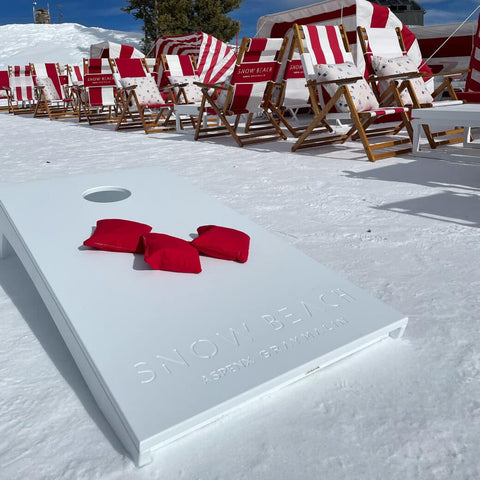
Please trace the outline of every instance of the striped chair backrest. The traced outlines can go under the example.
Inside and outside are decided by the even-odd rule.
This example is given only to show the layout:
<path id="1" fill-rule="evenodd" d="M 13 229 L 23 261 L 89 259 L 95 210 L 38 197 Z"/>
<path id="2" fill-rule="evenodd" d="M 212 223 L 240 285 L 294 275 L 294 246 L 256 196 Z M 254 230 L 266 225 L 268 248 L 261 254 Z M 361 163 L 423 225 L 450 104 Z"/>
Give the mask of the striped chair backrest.
<path id="1" fill-rule="evenodd" d="M 58 63 L 31 63 L 30 66 L 31 71 L 34 75 L 34 82 L 36 82 L 35 77 L 47 77 L 51 79 L 59 98 L 63 98 L 64 94 L 62 87 L 62 83 L 60 77 L 60 68 Z"/>
<path id="2" fill-rule="evenodd" d="M 23 66 L 16 65 L 7 67 L 9 68 L 10 76 L 30 76 L 31 74 L 30 64 Z"/>
<path id="3" fill-rule="evenodd" d="M 366 72 L 367 75 L 374 75 L 375 73 L 372 64 L 372 56 L 375 55 L 386 58 L 394 58 L 408 55 L 403 42 L 400 31 L 395 28 L 380 28 L 366 27 L 361 29 L 360 29 L 363 40 L 364 55 Z"/>
<path id="4" fill-rule="evenodd" d="M 7 91 L 6 89 L 10 87 L 9 74 L 8 70 L 0 70 L 0 99 L 3 99 L 8 98 Z"/>
<path id="5" fill-rule="evenodd" d="M 287 39 L 269 38 L 255 38 L 249 39 L 245 38 L 242 43 L 231 79 L 226 85 L 231 87 L 231 92 L 226 95 L 221 95 L 220 102 L 225 101 L 223 107 L 237 114 L 244 113 L 251 113 L 260 111 L 264 98 L 265 91 L 268 83 L 276 81 L 285 50 Z"/>
<path id="6" fill-rule="evenodd" d="M 301 49 L 301 55 L 302 63 L 307 79 L 311 78 L 315 75 L 314 66 L 320 64 L 336 64 L 348 62 L 354 62 L 353 56 L 348 45 L 343 27 L 340 25 L 305 25 L 301 27 L 304 37 L 302 41 L 303 51 Z"/>
<path id="7" fill-rule="evenodd" d="M 473 47 L 469 67 L 470 70 L 467 75 L 465 87 L 465 91 L 480 92 L 480 15 L 479 18 L 476 33 L 473 42 Z"/>
<path id="8" fill-rule="evenodd" d="M 84 59 L 84 86 L 88 95 L 88 101 L 91 107 L 112 106 L 116 105 L 115 92 L 115 82 L 110 62 L 108 58 L 91 58 L 87 59 Z"/>
<path id="9" fill-rule="evenodd" d="M 18 102 L 31 101 L 35 101 L 34 92 L 34 86 L 33 77 L 30 75 L 24 75 L 22 76 L 16 76 L 10 77 L 10 87 L 12 91 L 14 99 Z"/>
<path id="10" fill-rule="evenodd" d="M 144 77 L 148 75 L 148 71 L 146 69 L 142 59 L 138 58 L 118 58 L 114 60 L 116 67 L 117 71 L 121 78 L 138 77 Z"/>

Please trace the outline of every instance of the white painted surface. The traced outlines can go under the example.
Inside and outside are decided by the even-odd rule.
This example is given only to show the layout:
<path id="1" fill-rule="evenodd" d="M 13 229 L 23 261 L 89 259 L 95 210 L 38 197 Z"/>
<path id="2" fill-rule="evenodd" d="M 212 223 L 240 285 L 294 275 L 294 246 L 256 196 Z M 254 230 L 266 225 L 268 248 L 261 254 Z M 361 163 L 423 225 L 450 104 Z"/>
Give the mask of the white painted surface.
<path id="1" fill-rule="evenodd" d="M 303 254 L 160 167 L 152 167 L 1 186 L 0 200 L 4 213 L 0 229 L 17 252 L 36 285 L 102 410 L 134 459 L 138 464 L 153 449 L 258 395 L 303 376 L 311 370 L 354 352 L 406 326 L 407 319 Z M 190 240 L 200 225 L 217 224 L 244 231 L 252 238 L 249 259 L 245 265 L 201 256 L 203 271 L 199 276 L 150 270 L 140 255 L 106 252 L 81 248 L 98 219 L 122 218 L 150 224 L 154 231 Z M 87 201 L 85 194 L 102 190 L 112 193 L 129 191 L 131 195 L 117 202 Z"/>

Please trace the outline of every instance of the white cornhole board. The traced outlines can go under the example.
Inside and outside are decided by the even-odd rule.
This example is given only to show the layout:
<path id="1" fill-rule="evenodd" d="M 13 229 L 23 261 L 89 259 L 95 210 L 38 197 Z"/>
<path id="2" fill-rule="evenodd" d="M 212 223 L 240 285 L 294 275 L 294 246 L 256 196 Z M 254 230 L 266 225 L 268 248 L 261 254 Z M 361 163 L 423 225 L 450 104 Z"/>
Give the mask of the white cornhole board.
<path id="1" fill-rule="evenodd" d="M 143 465 L 151 461 L 152 451 L 209 422 L 245 401 L 284 385 L 387 337 L 401 337 L 408 319 L 250 221 L 161 168 L 152 167 L 0 186 L 0 248 L 4 257 L 13 247 L 43 299 L 99 406 L 136 464 Z M 203 224 L 217 224 L 242 230 L 251 236 L 250 258 L 245 264 L 202 257 L 202 274 L 184 274 L 150 270 L 140 255 L 104 252 L 80 247 L 98 220 L 103 218 L 124 218 L 150 224 L 155 232 L 165 233 L 187 239 Z M 128 198 L 113 202 L 88 202 L 82 195 L 96 188 L 110 200 L 124 188 L 132 192 Z"/>

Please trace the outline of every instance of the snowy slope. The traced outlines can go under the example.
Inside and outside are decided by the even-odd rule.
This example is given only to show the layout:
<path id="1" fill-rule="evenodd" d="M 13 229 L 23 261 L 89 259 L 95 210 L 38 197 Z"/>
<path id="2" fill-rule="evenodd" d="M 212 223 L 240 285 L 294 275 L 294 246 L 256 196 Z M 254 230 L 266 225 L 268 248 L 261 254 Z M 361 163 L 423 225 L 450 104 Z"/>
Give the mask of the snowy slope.
<path id="1" fill-rule="evenodd" d="M 159 451 L 151 465 L 137 470 L 127 457 L 95 404 L 34 287 L 16 257 L 0 260 L 0 480 L 321 480 L 478 480 L 480 476 L 480 301 L 480 163 L 463 163 L 407 157 L 369 163 L 359 146 L 341 146 L 290 153 L 291 140 L 238 149 L 230 139 L 194 142 L 191 134 L 160 133 L 147 136 L 142 131 L 115 132 L 113 125 L 90 127 L 72 120 L 54 121 L 0 114 L 0 182 L 15 182 L 157 164 L 186 179 L 411 318 L 403 340 L 383 342 L 280 391 L 259 400 Z M 31 25 L 0 27 L 2 55 L 9 51 L 17 60 L 2 56 L 4 64 L 48 59 Z M 79 37 L 83 26 L 48 26 L 50 51 L 56 61 L 67 61 L 83 54 L 76 43 L 64 44 L 65 28 Z M 27 50 L 19 49 L 13 30 Z M 81 46 L 104 39 L 100 35 Z"/>
<path id="2" fill-rule="evenodd" d="M 4 69 L 9 65 L 24 65 L 30 62 L 57 62 L 61 64 L 80 65 L 83 58 L 89 56 L 90 45 L 104 41 L 109 41 L 133 46 L 140 49 L 141 33 L 115 31 L 92 27 L 85 27 L 78 24 L 65 23 L 63 24 L 16 24 L 0 26 L 0 69 Z"/>

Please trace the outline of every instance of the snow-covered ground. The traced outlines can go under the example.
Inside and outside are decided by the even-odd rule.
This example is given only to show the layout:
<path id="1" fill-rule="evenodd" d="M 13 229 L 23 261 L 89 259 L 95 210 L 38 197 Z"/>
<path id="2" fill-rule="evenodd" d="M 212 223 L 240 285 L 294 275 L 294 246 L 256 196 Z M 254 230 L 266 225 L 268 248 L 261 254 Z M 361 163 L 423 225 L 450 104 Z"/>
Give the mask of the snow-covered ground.
<path id="1" fill-rule="evenodd" d="M 368 163 L 360 146 L 334 147 L 290 153 L 291 140 L 239 148 L 229 139 L 194 142 L 190 134 L 159 133 L 147 136 L 142 131 L 116 132 L 112 126 L 89 127 L 71 120 L 53 121 L 0 114 L 0 182 L 14 182 L 158 164 L 187 180 L 410 317 L 403 340 L 383 342 L 269 396 L 260 399 L 157 452 L 153 464 L 136 470 L 95 404 L 45 308 L 19 261 L 14 256 L 0 261 L 0 480 L 82 479 L 255 480 L 419 479 L 472 480 L 480 478 L 480 313 L 479 290 L 480 164 L 407 157 Z M 0 26 L 0 44 L 11 50 L 13 41 Z M 29 60 L 24 52 L 18 63 Z"/>
<path id="2" fill-rule="evenodd" d="M 116 31 L 93 27 L 87 27 L 77 24 L 65 23 L 63 24 L 22 24 L 0 25 L 0 37 L 1 41 L 0 56 L 0 70 L 5 69 L 9 65 L 24 65 L 30 62 L 59 62 L 61 66 L 67 64 L 74 65 L 82 65 L 82 59 L 89 56 L 90 45 L 106 41 L 129 45 L 141 49 L 140 41 L 143 37 L 143 33 Z"/>

